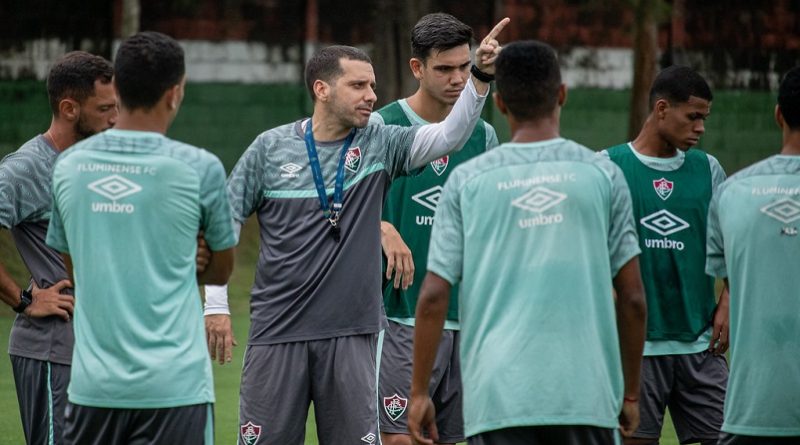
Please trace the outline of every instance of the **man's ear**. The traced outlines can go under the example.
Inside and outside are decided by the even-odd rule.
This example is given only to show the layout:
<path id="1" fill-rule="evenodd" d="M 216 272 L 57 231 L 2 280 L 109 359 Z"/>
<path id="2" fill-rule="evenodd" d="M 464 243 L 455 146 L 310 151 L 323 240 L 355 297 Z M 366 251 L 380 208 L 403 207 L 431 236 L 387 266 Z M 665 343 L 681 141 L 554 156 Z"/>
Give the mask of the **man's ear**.
<path id="1" fill-rule="evenodd" d="M 774 111 L 774 117 L 777 124 L 782 131 L 785 127 L 786 123 L 779 105 L 776 104 Z"/>
<path id="2" fill-rule="evenodd" d="M 494 92 L 492 95 L 494 103 L 496 107 L 501 113 L 501 114 L 506 115 L 508 114 L 508 110 L 502 98 L 498 93 L 499 92 Z"/>
<path id="3" fill-rule="evenodd" d="M 558 106 L 563 107 L 566 103 L 568 95 L 568 90 L 566 84 L 562 83 L 559 87 L 558 98 Z"/>
<path id="4" fill-rule="evenodd" d="M 653 110 L 658 118 L 659 119 L 665 119 L 666 114 L 670 107 L 669 101 L 663 98 L 657 100 L 654 105 Z"/>
<path id="5" fill-rule="evenodd" d="M 411 58 L 409 61 L 409 65 L 413 75 L 414 75 L 415 79 L 420 80 L 423 76 L 424 62 L 417 58 Z"/>
<path id="6" fill-rule="evenodd" d="M 60 117 L 68 121 L 73 122 L 78 120 L 80 115 L 80 104 L 75 100 L 71 98 L 65 98 L 60 100 L 58 104 L 59 116 Z"/>
<path id="7" fill-rule="evenodd" d="M 315 96 L 317 99 L 323 102 L 328 102 L 331 92 L 331 86 L 327 82 L 317 79 L 314 83 L 312 88 Z"/>

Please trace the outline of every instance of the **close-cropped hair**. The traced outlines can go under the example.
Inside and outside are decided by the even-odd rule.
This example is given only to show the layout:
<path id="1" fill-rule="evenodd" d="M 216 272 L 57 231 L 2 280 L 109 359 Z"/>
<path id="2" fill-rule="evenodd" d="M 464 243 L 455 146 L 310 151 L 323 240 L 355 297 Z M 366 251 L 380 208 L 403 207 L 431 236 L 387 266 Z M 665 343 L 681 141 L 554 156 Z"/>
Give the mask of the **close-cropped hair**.
<path id="1" fill-rule="evenodd" d="M 149 31 L 135 34 L 122 42 L 116 54 L 114 69 L 115 73 L 115 83 L 120 99 L 121 105 L 128 110 L 143 109 L 147 110 L 156 105 L 166 91 L 180 83 L 185 73 L 184 51 L 174 39 L 166 35 L 156 32 Z"/>
<path id="2" fill-rule="evenodd" d="M 554 49 L 543 42 L 531 40 L 510 43 L 503 48 L 496 61 L 496 83 L 497 91 L 511 114 L 518 120 L 532 120 L 546 116 L 553 112 L 558 102 L 558 96 L 562 78 L 556 53 Z"/>
<path id="3" fill-rule="evenodd" d="M 431 55 L 432 51 L 442 52 L 465 44 L 470 45 L 473 37 L 473 29 L 449 14 L 443 13 L 432 13 L 424 16 L 416 23 L 411 34 L 411 44 L 412 56 L 424 62 Z"/>
<path id="4" fill-rule="evenodd" d="M 676 104 L 688 102 L 690 97 L 694 96 L 711 102 L 713 98 L 711 90 L 705 79 L 693 69 L 685 66 L 671 66 L 659 72 L 656 77 L 651 87 L 649 98 L 649 106 L 651 111 L 659 99 L 665 99 L 671 104 Z"/>
<path id="5" fill-rule="evenodd" d="M 361 61 L 371 64 L 371 60 L 364 51 L 354 47 L 341 45 L 334 45 L 322 49 L 315 53 L 306 65 L 305 72 L 305 82 L 313 102 L 317 100 L 313 88 L 315 80 L 321 80 L 329 84 L 333 84 L 343 73 L 340 61 L 341 59 Z"/>
<path id="6" fill-rule="evenodd" d="M 796 67 L 785 74 L 779 88 L 778 99 L 778 103 L 785 122 L 791 130 L 800 130 L 800 67 Z"/>
<path id="7" fill-rule="evenodd" d="M 72 51 L 59 58 L 49 72 L 46 83 L 49 102 L 53 114 L 57 116 L 59 112 L 59 104 L 63 99 L 70 98 L 81 103 L 95 94 L 95 82 L 99 80 L 103 85 L 111 82 L 113 75 L 113 68 L 110 62 L 102 57 L 82 51 Z"/>

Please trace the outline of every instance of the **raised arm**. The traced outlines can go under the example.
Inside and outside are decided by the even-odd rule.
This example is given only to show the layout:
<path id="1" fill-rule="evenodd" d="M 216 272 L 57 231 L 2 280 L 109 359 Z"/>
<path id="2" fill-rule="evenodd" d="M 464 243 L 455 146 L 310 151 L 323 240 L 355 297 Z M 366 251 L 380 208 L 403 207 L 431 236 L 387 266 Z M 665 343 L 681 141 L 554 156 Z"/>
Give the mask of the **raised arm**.
<path id="1" fill-rule="evenodd" d="M 410 169 L 415 169 L 423 166 L 428 163 L 462 147 L 470 136 L 478 119 L 489 90 L 489 83 L 480 79 L 473 73 L 464 90 L 448 116 L 445 120 L 439 123 L 425 125 L 417 132 L 411 148 L 408 164 Z M 481 42 L 476 50 L 475 59 L 475 68 L 481 72 L 480 76 L 489 79 L 493 78 L 495 71 L 494 62 L 501 49 L 496 37 L 511 20 L 504 17 Z"/>

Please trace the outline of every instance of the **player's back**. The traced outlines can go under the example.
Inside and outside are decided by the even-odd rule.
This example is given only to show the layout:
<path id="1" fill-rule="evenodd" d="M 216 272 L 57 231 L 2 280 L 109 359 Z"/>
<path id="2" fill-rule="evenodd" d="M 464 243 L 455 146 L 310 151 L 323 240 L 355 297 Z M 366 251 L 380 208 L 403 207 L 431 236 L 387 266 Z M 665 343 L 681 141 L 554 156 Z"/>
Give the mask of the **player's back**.
<path id="1" fill-rule="evenodd" d="M 452 174 L 439 205 L 433 238 L 449 242 L 431 246 L 428 269 L 452 282 L 461 279 L 460 294 L 465 422 L 471 435 L 483 427 L 501 428 L 515 425 L 578 424 L 615 428 L 622 395 L 622 379 L 611 278 L 623 264 L 638 253 L 630 209 L 630 196 L 620 169 L 577 143 L 559 138 L 535 143 L 505 144 L 460 166 Z M 452 218 L 461 218 L 461 235 L 447 233 Z M 449 249 L 463 249 L 463 255 L 447 255 Z M 464 258 L 463 264 L 445 264 L 457 257 Z"/>
<path id="2" fill-rule="evenodd" d="M 800 290 L 800 276 L 797 272 L 800 259 L 800 238 L 797 231 L 800 218 L 800 156 L 777 156 L 771 157 L 741 171 L 720 186 L 709 213 L 709 272 L 729 278 L 730 296 L 731 371 L 725 408 L 724 431 L 744 435 L 800 435 L 798 420 L 800 410 L 786 407 L 797 407 L 800 395 L 800 348 L 796 339 L 800 331 Z"/>
<path id="3" fill-rule="evenodd" d="M 212 211 L 208 204 L 221 189 L 224 172 L 218 160 L 207 152 L 169 139 L 157 133 L 109 130 L 78 144 L 57 162 L 54 174 L 54 219 L 62 223 L 63 245 L 55 246 L 71 255 L 74 266 L 76 301 L 75 318 L 76 344 L 70 398 L 72 402 L 91 406 L 144 408 L 183 405 L 213 401 L 209 361 L 203 342 L 203 325 L 196 278 L 196 237 L 201 227 L 208 227 L 212 248 L 224 231 L 218 231 L 220 217 L 226 216 L 230 225 L 230 210 Z M 58 239 L 58 223 L 51 227 L 48 242 Z M 215 177 L 220 190 L 209 189 L 209 185 Z"/>

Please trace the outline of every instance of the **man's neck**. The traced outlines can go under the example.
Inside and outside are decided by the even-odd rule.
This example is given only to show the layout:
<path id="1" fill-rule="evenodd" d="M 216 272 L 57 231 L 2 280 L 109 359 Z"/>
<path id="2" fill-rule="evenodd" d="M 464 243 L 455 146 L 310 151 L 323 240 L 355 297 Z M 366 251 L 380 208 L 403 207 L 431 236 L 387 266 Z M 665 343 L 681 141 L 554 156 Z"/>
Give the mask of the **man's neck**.
<path id="1" fill-rule="evenodd" d="M 800 155 L 800 132 L 788 131 L 790 132 L 785 133 L 783 139 L 783 145 L 780 154 L 783 155 Z"/>
<path id="2" fill-rule="evenodd" d="M 646 156 L 661 158 L 671 158 L 677 156 L 678 149 L 660 137 L 651 116 L 646 121 L 642 129 L 636 138 L 632 142 L 634 149 L 639 153 Z"/>
<path id="3" fill-rule="evenodd" d="M 74 126 L 69 123 L 58 120 L 54 117 L 52 120 L 49 128 L 43 135 L 48 144 L 52 146 L 59 153 L 73 145 L 79 141 L 79 137 L 75 130 Z"/>
<path id="4" fill-rule="evenodd" d="M 313 129 L 314 140 L 323 142 L 328 141 L 335 141 L 343 139 L 348 135 L 352 128 L 343 126 L 341 122 L 321 107 L 316 107 L 312 116 Z"/>
<path id="5" fill-rule="evenodd" d="M 427 122 L 436 123 L 443 121 L 454 107 L 436 100 L 420 88 L 411 96 L 406 99 L 409 106 L 417 115 Z"/>
<path id="6" fill-rule="evenodd" d="M 159 133 L 163 135 L 166 134 L 169 124 L 169 118 L 159 113 L 151 112 L 147 112 L 140 110 L 129 111 L 121 109 L 114 129 L 122 130 L 143 131 Z"/>
<path id="7" fill-rule="evenodd" d="M 514 119 L 509 119 L 509 123 L 512 136 L 511 142 L 520 143 L 537 142 L 556 138 L 560 137 L 559 127 L 560 121 L 557 116 L 550 116 L 550 117 L 529 121 L 517 121 Z"/>

